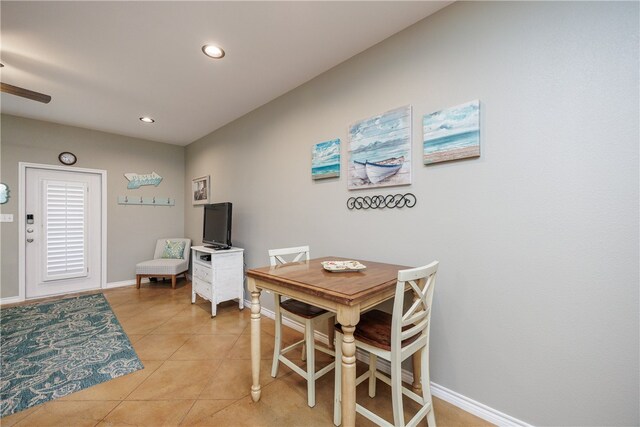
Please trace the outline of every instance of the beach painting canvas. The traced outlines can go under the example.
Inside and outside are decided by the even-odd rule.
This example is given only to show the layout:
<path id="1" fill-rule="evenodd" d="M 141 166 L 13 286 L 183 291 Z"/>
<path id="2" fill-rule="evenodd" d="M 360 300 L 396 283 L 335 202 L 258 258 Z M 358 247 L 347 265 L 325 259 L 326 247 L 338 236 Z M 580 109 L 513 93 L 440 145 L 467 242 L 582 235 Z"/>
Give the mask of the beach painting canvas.
<path id="1" fill-rule="evenodd" d="M 340 138 L 316 144 L 312 147 L 312 177 L 314 180 L 321 179 L 339 177 L 340 175 Z"/>
<path id="2" fill-rule="evenodd" d="M 425 165 L 447 161 L 480 156 L 479 99 L 463 104 L 423 116 L 423 152 Z"/>
<path id="3" fill-rule="evenodd" d="M 348 189 L 360 189 L 411 184 L 411 106 L 407 105 L 357 122 L 349 127 L 349 139 Z"/>

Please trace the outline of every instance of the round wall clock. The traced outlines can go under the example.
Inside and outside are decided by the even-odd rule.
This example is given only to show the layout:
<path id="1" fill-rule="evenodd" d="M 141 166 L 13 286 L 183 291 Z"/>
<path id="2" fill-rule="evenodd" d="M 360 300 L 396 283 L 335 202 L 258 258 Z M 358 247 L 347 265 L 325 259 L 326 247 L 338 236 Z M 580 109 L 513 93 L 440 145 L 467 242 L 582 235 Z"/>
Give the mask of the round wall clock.
<path id="1" fill-rule="evenodd" d="M 61 152 L 58 157 L 60 162 L 63 164 L 68 165 L 72 165 L 76 163 L 77 162 L 77 158 L 73 153 L 69 152 Z"/>

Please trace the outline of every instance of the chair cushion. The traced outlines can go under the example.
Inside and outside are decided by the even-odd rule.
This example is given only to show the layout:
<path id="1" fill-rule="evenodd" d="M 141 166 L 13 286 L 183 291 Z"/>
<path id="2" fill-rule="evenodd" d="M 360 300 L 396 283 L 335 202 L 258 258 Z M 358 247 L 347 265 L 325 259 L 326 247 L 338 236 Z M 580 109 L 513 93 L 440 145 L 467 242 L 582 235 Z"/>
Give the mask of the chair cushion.
<path id="1" fill-rule="evenodd" d="M 162 259 L 184 259 L 184 252 L 186 243 L 183 241 L 177 241 L 167 240 L 165 244 L 163 252 L 161 256 Z"/>
<path id="2" fill-rule="evenodd" d="M 304 318 L 310 319 L 328 312 L 325 310 L 294 299 L 288 299 L 280 303 L 281 308 L 289 312 Z"/>
<path id="3" fill-rule="evenodd" d="M 150 274 L 167 275 L 175 275 L 183 272 L 188 269 L 188 261 L 181 259 L 157 259 L 138 263 L 136 266 L 136 274 L 145 274 L 152 275 Z"/>
<path id="4" fill-rule="evenodd" d="M 388 313 L 378 310 L 373 310 L 361 315 L 361 318 L 355 329 L 354 336 L 356 340 L 384 350 L 391 351 L 391 333 L 392 315 Z M 418 334 L 402 341 L 402 348 L 419 338 L 421 334 Z M 342 334 L 341 325 L 336 325 L 336 330 Z M 408 329 L 412 326 L 408 325 L 402 329 L 404 330 Z"/>

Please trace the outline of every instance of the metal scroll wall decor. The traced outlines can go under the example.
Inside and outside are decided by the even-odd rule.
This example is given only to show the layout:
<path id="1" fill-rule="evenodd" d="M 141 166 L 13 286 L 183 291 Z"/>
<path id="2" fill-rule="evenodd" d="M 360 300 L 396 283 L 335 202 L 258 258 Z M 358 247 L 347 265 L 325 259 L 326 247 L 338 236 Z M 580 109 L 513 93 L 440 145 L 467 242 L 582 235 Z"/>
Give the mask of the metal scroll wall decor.
<path id="1" fill-rule="evenodd" d="M 347 206 L 349 210 L 357 209 L 357 210 L 393 208 L 402 208 L 404 207 L 411 208 L 415 206 L 417 202 L 415 195 L 411 193 L 404 193 L 406 194 L 385 195 L 387 196 L 380 195 L 357 197 L 352 197 L 347 200 Z"/>

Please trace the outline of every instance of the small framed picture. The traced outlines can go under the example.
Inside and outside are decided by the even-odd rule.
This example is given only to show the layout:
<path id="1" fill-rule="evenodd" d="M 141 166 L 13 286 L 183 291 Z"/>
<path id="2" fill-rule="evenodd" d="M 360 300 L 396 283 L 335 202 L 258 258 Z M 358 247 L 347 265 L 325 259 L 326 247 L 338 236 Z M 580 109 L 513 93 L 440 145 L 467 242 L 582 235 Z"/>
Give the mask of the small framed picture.
<path id="1" fill-rule="evenodd" d="M 210 176 L 209 175 L 197 178 L 192 180 L 192 193 L 193 197 L 192 201 L 193 205 L 209 204 L 210 196 Z"/>

